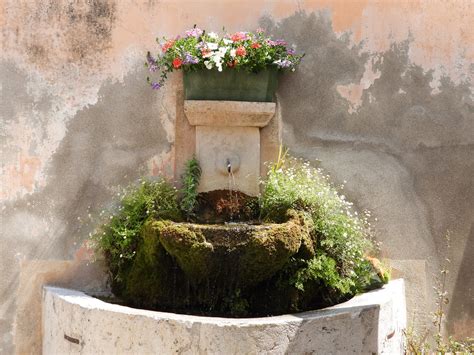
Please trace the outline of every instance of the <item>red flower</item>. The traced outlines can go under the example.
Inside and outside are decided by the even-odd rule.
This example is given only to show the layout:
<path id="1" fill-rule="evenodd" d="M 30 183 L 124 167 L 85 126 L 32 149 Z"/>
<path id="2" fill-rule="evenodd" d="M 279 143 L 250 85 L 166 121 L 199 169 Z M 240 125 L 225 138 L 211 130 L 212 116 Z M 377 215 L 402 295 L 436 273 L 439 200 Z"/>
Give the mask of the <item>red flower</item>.
<path id="1" fill-rule="evenodd" d="M 251 44 L 251 48 L 256 49 L 260 48 L 261 46 L 261 44 L 256 42 Z"/>
<path id="2" fill-rule="evenodd" d="M 246 50 L 244 46 L 239 46 L 236 50 L 236 55 L 239 56 L 245 56 L 246 54 Z"/>
<path id="3" fill-rule="evenodd" d="M 178 57 L 173 60 L 172 64 L 175 69 L 179 69 L 180 68 L 182 64 L 182 60 Z"/>
<path id="4" fill-rule="evenodd" d="M 166 42 L 162 47 L 162 49 L 163 53 L 167 52 L 167 50 L 173 46 L 175 42 L 175 40 L 170 40 Z"/>

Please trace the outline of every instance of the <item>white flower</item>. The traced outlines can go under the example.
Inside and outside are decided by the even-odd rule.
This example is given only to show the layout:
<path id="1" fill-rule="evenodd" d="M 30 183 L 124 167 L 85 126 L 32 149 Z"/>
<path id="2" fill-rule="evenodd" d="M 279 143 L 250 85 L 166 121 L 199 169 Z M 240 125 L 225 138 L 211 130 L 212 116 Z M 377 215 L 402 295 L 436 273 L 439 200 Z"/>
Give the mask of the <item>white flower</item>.
<path id="1" fill-rule="evenodd" d="M 232 43 L 233 43 L 233 41 L 229 39 L 225 38 L 223 40 L 224 44 L 228 45 Z"/>
<path id="2" fill-rule="evenodd" d="M 231 49 L 230 52 L 230 56 L 233 58 L 235 58 L 236 54 L 236 49 Z"/>
<path id="3" fill-rule="evenodd" d="M 208 36 L 213 39 L 218 39 L 218 37 L 217 33 L 213 32 L 209 32 L 211 33 L 208 33 Z"/>
<path id="4" fill-rule="evenodd" d="M 216 64 L 216 68 L 217 66 L 219 72 L 223 71 L 222 70 L 222 57 L 217 53 L 211 58 L 212 60 Z"/>
<path id="5" fill-rule="evenodd" d="M 209 70 L 213 68 L 213 63 L 210 61 L 204 61 L 204 63 L 207 69 L 209 69 Z"/>
<path id="6" fill-rule="evenodd" d="M 218 53 L 223 57 L 227 52 L 229 48 L 230 47 L 219 47 Z"/>
<path id="7" fill-rule="evenodd" d="M 208 48 L 208 49 L 212 50 L 216 50 L 218 48 L 218 44 L 216 43 L 208 43 L 206 44 Z"/>

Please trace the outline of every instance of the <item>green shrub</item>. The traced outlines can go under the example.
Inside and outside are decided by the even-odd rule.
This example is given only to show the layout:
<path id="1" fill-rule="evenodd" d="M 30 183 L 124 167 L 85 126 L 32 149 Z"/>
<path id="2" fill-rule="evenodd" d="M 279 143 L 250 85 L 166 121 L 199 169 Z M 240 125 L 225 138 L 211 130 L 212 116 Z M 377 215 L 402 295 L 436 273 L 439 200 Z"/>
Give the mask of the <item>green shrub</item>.
<path id="1" fill-rule="evenodd" d="M 157 219 L 165 219 L 180 220 L 181 216 L 176 197 L 177 193 L 176 189 L 163 179 L 155 181 L 142 180 L 137 186 L 132 186 L 126 189 L 122 195 L 122 198 L 116 212 L 103 225 L 99 227 L 93 239 L 97 252 L 103 255 L 112 275 L 113 286 L 119 285 L 115 282 L 124 278 L 124 273 L 128 270 L 135 256 L 138 245 L 141 241 L 140 233 L 145 221 L 150 218 Z"/>
<path id="2" fill-rule="evenodd" d="M 198 160 L 194 157 L 186 162 L 185 170 L 181 178 L 182 180 L 181 196 L 180 207 L 183 212 L 188 220 L 193 216 L 197 205 L 197 201 L 198 193 L 197 191 L 201 175 L 201 169 Z"/>
<path id="3" fill-rule="evenodd" d="M 319 251 L 319 259 L 312 260 L 305 269 L 299 271 L 300 279 L 295 285 L 303 286 L 303 279 L 318 277 L 322 278 L 326 277 L 325 284 L 343 293 L 357 293 L 387 281 L 387 275 L 378 278 L 366 256 L 375 251 L 368 217 L 368 213 L 361 217 L 352 210 L 352 204 L 330 184 L 328 176 L 323 174 L 322 170 L 312 167 L 306 162 L 291 158 L 287 158 L 285 154 L 281 154 L 278 162 L 270 167 L 267 177 L 263 182 L 263 190 L 260 200 L 261 218 L 265 221 L 281 222 L 287 220 L 287 210 L 295 210 L 305 213 L 313 222 L 313 229 L 312 234 L 317 240 L 317 247 Z M 330 269 L 334 261 L 333 269 L 338 273 L 337 277 L 321 271 Z M 315 274 L 317 264 L 324 268 L 319 270 Z"/>

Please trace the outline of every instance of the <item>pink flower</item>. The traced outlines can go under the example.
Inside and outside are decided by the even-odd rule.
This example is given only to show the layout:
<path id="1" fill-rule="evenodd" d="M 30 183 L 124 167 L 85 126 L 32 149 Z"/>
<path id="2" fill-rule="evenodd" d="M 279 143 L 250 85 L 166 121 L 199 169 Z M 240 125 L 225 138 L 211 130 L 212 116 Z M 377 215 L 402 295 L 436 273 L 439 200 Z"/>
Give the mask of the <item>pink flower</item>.
<path id="1" fill-rule="evenodd" d="M 167 52 L 167 50 L 171 48 L 174 45 L 175 41 L 176 40 L 168 40 L 162 47 L 162 49 L 163 53 Z"/>
<path id="2" fill-rule="evenodd" d="M 210 56 L 212 53 L 212 51 L 207 48 L 202 48 L 201 50 L 201 54 L 203 58 L 205 58 L 210 57 Z"/>
<path id="3" fill-rule="evenodd" d="M 246 51 L 245 47 L 243 46 L 239 46 L 236 50 L 236 55 L 239 56 L 245 56 L 247 54 Z"/>
<path id="4" fill-rule="evenodd" d="M 231 36 L 231 40 L 234 42 L 236 42 L 248 39 L 248 37 L 246 33 L 244 32 L 238 32 Z"/>
<path id="5" fill-rule="evenodd" d="M 190 30 L 185 31 L 186 38 L 187 37 L 196 37 L 196 38 L 202 35 L 204 31 L 196 27 Z"/>
<path id="6" fill-rule="evenodd" d="M 251 48 L 256 49 L 260 48 L 261 46 L 261 44 L 256 42 L 251 44 Z"/>

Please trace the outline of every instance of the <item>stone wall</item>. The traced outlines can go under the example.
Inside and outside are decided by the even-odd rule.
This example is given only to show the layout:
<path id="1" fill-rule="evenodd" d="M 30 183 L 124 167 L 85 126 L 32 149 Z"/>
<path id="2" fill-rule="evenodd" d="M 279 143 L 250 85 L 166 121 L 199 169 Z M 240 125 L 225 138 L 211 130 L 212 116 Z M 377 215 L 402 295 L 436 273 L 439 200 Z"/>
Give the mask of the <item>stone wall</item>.
<path id="1" fill-rule="evenodd" d="M 461 337 L 474 327 L 472 298 L 474 247 L 474 130 L 472 77 L 474 30 L 470 23 L 474 12 L 472 1 L 415 1 L 402 3 L 362 0 L 348 2 L 323 0 L 297 2 L 256 0 L 233 2 L 167 1 L 78 1 L 54 0 L 21 2 L 5 0 L 0 4 L 1 43 L 0 60 L 0 214 L 0 353 L 38 353 L 42 347 L 39 337 L 30 336 L 32 327 L 40 334 L 39 294 L 42 282 L 93 290 L 103 288 L 103 279 L 89 275 L 102 273 L 97 264 L 90 264 L 83 243 L 93 230 L 101 210 L 110 208 L 118 190 L 141 176 L 162 174 L 173 177 L 174 167 L 175 120 L 182 119 L 180 75 L 173 76 L 162 92 L 151 91 L 145 84 L 144 53 L 155 46 L 155 36 L 174 36 L 195 24 L 218 32 L 224 25 L 229 32 L 261 26 L 307 53 L 299 70 L 282 78 L 278 92 L 278 107 L 284 123 L 283 141 L 294 153 L 324 167 L 338 185 L 346 180 L 345 195 L 361 209 L 370 209 L 378 220 L 376 227 L 384 256 L 390 259 L 396 274 L 406 277 L 409 314 L 419 324 L 430 307 L 432 276 L 445 254 L 443 240 L 447 229 L 451 231 L 449 291 L 453 293 L 449 309 L 450 329 Z"/>

